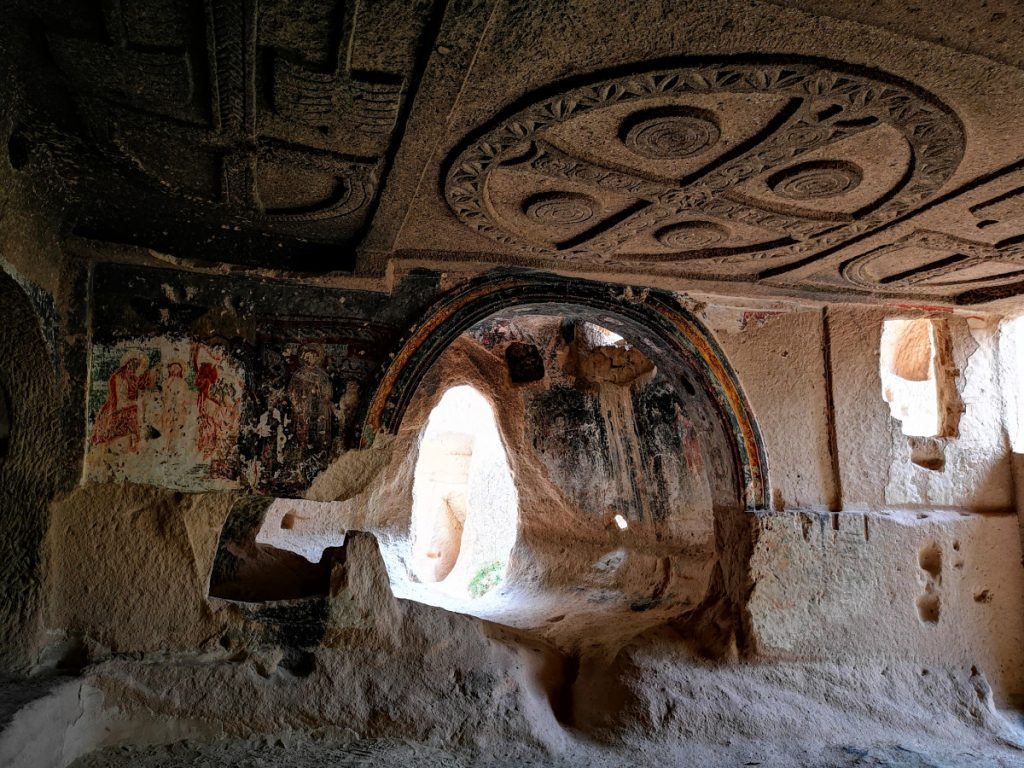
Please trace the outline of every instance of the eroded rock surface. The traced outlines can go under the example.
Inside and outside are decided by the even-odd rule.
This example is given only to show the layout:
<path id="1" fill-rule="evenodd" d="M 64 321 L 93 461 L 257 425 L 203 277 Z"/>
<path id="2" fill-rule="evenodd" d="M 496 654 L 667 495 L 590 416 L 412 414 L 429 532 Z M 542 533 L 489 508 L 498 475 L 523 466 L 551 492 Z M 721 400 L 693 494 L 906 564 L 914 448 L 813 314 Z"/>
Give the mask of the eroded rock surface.
<path id="1" fill-rule="evenodd" d="M 252 0 L 233 2 L 0 0 L 0 764 L 31 768 L 110 765 L 511 765 L 1024 766 L 1024 389 L 1024 70 L 1024 13 L 1013 3 L 780 0 L 531 2 Z"/>

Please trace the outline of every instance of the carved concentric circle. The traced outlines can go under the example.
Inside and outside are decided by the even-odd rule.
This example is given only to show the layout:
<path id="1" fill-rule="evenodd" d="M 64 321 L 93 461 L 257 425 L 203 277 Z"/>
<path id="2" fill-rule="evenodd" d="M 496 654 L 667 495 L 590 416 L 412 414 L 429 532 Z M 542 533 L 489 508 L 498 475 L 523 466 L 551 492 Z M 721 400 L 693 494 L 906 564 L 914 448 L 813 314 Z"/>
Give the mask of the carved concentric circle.
<path id="1" fill-rule="evenodd" d="M 706 110 L 682 107 L 638 111 L 625 120 L 620 131 L 623 141 L 628 148 L 637 154 L 650 159 L 661 160 L 674 160 L 688 158 L 703 152 L 715 144 L 720 139 L 720 129 L 715 115 Z"/>
<path id="2" fill-rule="evenodd" d="M 834 197 L 852 191 L 861 183 L 863 176 L 861 169 L 853 163 L 845 161 L 829 160 L 799 163 L 784 169 L 770 176 L 767 183 L 774 193 L 782 197 L 793 200 L 810 200 Z"/>
<path id="3" fill-rule="evenodd" d="M 772 259 L 772 271 L 799 264 L 907 213 L 928 200 L 951 178 L 964 154 L 965 132 L 956 114 L 922 89 L 895 77 L 838 62 L 783 57 L 753 60 L 736 59 L 635 71 L 628 75 L 600 79 L 542 98 L 476 133 L 452 157 L 443 188 L 451 210 L 469 227 L 507 247 L 540 256 L 589 260 L 665 260 L 664 256 L 631 251 L 653 238 L 681 254 L 673 258 L 693 270 L 708 265 L 748 265 L 747 274 L 758 275 Z M 743 240 L 748 245 L 728 247 L 724 240 L 706 256 L 700 254 L 719 233 L 712 228 L 677 224 L 706 217 L 731 232 L 761 233 Z M 875 139 L 901 143 L 903 168 L 892 171 L 865 154 Z M 507 198 L 510 190 L 527 202 L 520 217 L 503 215 L 491 189 Z M 568 234 L 559 241 L 540 242 L 532 228 L 540 222 L 564 226 Z M 541 198 L 562 183 L 592 201 Z M 684 178 L 667 177 L 670 160 L 688 159 Z M 585 232 L 568 232 L 569 225 L 585 222 Z M 848 192 L 855 192 L 856 210 L 850 210 Z M 501 183 L 488 181 L 497 173 Z"/>
<path id="4" fill-rule="evenodd" d="M 699 220 L 688 220 L 669 225 L 658 230 L 654 234 L 655 239 L 663 246 L 677 250 L 697 250 L 707 248 L 725 242 L 729 237 L 729 231 L 723 226 L 714 222 Z"/>
<path id="5" fill-rule="evenodd" d="M 600 208 L 596 199 L 583 194 L 570 192 L 551 192 L 532 195 L 523 204 L 523 212 L 531 219 L 542 225 L 565 226 L 583 223 L 593 218 Z"/>

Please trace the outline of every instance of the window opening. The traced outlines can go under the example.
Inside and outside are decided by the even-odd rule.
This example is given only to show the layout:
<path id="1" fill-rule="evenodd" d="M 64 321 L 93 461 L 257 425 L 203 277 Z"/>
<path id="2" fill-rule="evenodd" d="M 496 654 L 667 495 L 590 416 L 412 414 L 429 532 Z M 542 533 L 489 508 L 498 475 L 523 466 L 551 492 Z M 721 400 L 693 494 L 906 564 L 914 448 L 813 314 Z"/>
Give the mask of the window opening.
<path id="1" fill-rule="evenodd" d="M 938 373 L 946 373 L 936 365 L 938 342 L 935 323 L 928 319 L 893 319 L 884 321 L 880 349 L 880 368 L 883 397 L 889 405 L 892 417 L 901 421 L 903 434 L 918 437 L 939 436 L 943 430 Z"/>
<path id="2" fill-rule="evenodd" d="M 1024 315 L 1004 322 L 1000 330 L 1001 387 L 1006 408 L 1005 414 L 1007 431 L 1010 438 L 1011 448 L 1014 453 L 1024 453 Z"/>
<path id="3" fill-rule="evenodd" d="M 605 327 L 589 322 L 584 322 L 582 325 L 586 340 L 591 347 L 613 346 L 623 346 L 628 348 L 630 346 L 621 335 Z"/>
<path id="4" fill-rule="evenodd" d="M 412 520 L 412 553 L 410 569 L 418 581 L 431 584 L 453 596 L 477 598 L 491 591 L 503 581 L 509 555 L 516 538 L 518 511 L 518 498 L 492 408 L 485 398 L 474 388 L 463 385 L 449 389 L 432 411 L 422 434 L 414 476 Z"/>

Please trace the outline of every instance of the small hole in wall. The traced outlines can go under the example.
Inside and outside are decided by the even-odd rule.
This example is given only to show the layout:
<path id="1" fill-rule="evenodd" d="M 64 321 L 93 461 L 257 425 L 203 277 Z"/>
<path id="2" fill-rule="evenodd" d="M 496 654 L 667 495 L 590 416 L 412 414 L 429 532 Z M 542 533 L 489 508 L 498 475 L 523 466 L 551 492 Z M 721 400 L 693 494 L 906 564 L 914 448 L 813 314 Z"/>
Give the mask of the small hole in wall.
<path id="1" fill-rule="evenodd" d="M 923 546 L 919 552 L 919 564 L 921 568 L 935 580 L 941 575 L 942 561 L 942 556 L 941 549 L 936 542 L 929 542 Z"/>
<path id="2" fill-rule="evenodd" d="M 909 441 L 910 453 L 912 463 L 925 469 L 940 472 L 944 470 L 946 462 L 945 455 L 945 449 L 941 439 L 910 437 Z"/>
<path id="3" fill-rule="evenodd" d="M 933 592 L 926 592 L 917 599 L 917 605 L 920 618 L 923 622 L 930 623 L 938 623 L 940 615 L 940 599 L 938 594 Z"/>
<path id="4" fill-rule="evenodd" d="M 17 171 L 22 169 L 28 165 L 31 155 L 31 151 L 29 143 L 26 137 L 19 131 L 14 131 L 9 139 L 7 148 L 9 161 L 12 169 Z"/>
<path id="5" fill-rule="evenodd" d="M 290 648 L 286 648 L 282 658 L 278 666 L 293 676 L 302 678 L 310 676 L 316 670 L 316 656 L 311 652 Z"/>
<path id="6" fill-rule="evenodd" d="M 880 372 L 883 397 L 889 404 L 892 417 L 900 421 L 904 435 L 923 437 L 937 436 L 940 432 L 939 391 L 936 374 L 936 335 L 934 323 L 929 319 L 893 319 L 884 321 L 880 346 Z"/>
<path id="7" fill-rule="evenodd" d="M 545 373 L 544 361 L 540 351 L 535 345 L 521 342 L 512 342 L 505 348 L 505 357 L 511 381 L 516 384 L 528 383 L 543 380 Z"/>

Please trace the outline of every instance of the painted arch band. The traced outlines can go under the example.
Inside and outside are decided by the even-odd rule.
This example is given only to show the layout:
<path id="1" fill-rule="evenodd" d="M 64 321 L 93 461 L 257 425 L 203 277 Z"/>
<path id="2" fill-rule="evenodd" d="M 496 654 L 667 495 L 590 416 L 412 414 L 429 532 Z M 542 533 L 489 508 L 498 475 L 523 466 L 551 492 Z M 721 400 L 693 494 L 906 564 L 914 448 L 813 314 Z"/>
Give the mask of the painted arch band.
<path id="1" fill-rule="evenodd" d="M 760 431 L 735 373 L 709 331 L 671 295 L 662 292 L 610 286 L 547 275 L 506 275 L 479 279 L 441 300 L 425 313 L 423 320 L 412 329 L 381 376 L 362 423 L 361 440 L 364 447 L 371 445 L 376 435 L 396 433 L 412 397 L 427 371 L 460 335 L 480 321 L 501 311 L 549 306 L 595 310 L 616 316 L 646 335 L 656 337 L 663 352 L 656 364 L 672 357 L 699 380 L 703 389 L 710 395 L 729 436 L 741 485 L 737 493 L 748 510 L 767 509 L 769 498 L 767 460 Z"/>

